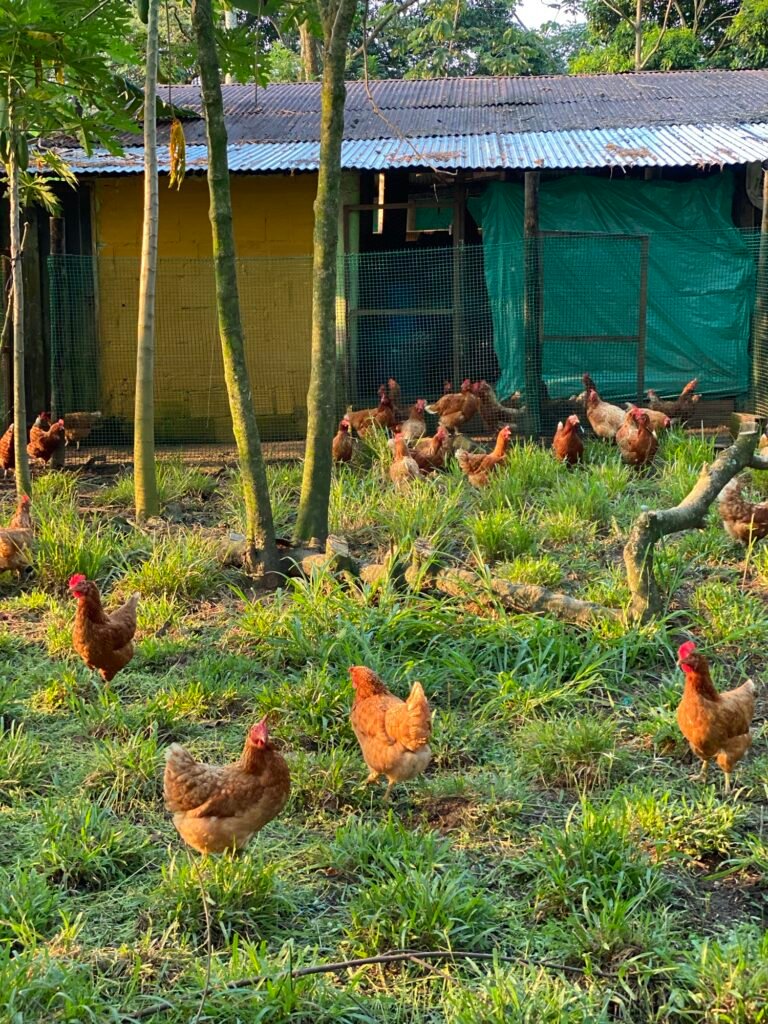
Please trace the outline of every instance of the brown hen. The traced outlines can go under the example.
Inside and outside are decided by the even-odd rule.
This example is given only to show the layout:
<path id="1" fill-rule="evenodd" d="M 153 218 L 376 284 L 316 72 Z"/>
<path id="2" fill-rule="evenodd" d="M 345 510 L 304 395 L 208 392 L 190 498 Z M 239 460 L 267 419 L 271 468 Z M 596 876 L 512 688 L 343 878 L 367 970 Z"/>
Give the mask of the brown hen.
<path id="1" fill-rule="evenodd" d="M 0 529 L 0 571 L 8 571 L 20 574 L 29 566 L 29 553 L 34 539 L 33 528 L 30 511 L 30 498 L 26 495 L 22 495 L 17 504 L 16 512 L 10 521 L 7 528 Z"/>
<path id="2" fill-rule="evenodd" d="M 584 446 L 581 436 L 582 430 L 579 417 L 575 415 L 570 415 L 565 422 L 559 422 L 553 440 L 552 447 L 556 458 L 570 465 L 575 465 L 583 459 Z"/>
<path id="3" fill-rule="evenodd" d="M 350 716 L 352 727 L 360 745 L 364 760 L 370 771 L 367 782 L 375 782 L 381 774 L 388 779 L 387 796 L 394 783 L 411 779 L 424 772 L 430 761 L 431 712 L 421 684 L 415 681 L 405 702 L 390 692 L 381 679 L 373 670 L 363 666 L 356 666 L 349 669 L 351 679 L 355 694 Z"/>
<path id="4" fill-rule="evenodd" d="M 71 576 L 69 583 L 70 593 L 78 601 L 73 634 L 73 647 L 90 668 L 98 670 L 104 681 L 108 684 L 119 671 L 129 663 L 134 654 L 133 641 L 137 625 L 137 606 L 140 594 L 134 593 L 125 604 L 110 614 L 104 611 L 97 585 L 81 574 Z"/>
<path id="5" fill-rule="evenodd" d="M 709 761 L 713 757 L 725 775 L 725 792 L 730 791 L 730 777 L 734 766 L 744 755 L 751 745 L 750 727 L 755 707 L 756 687 L 751 678 L 739 687 L 719 694 L 712 683 L 707 659 L 697 652 L 695 643 L 688 641 L 678 648 L 678 663 L 685 676 L 685 685 L 682 699 L 677 710 L 677 722 L 693 753 L 702 760 L 702 768 L 698 778 L 705 780 Z"/>
<path id="6" fill-rule="evenodd" d="M 735 477 L 721 491 L 719 497 L 719 510 L 725 529 L 733 539 L 745 545 L 762 539 L 768 535 L 768 502 L 754 503 L 744 498 L 743 491 L 748 479 L 744 477 Z"/>
<path id="7" fill-rule="evenodd" d="M 459 449 L 456 454 L 456 459 L 462 471 L 472 485 L 478 487 L 484 486 L 488 483 L 489 475 L 503 460 L 506 456 L 511 437 L 511 430 L 509 426 L 505 426 L 499 431 L 494 449 L 489 454 L 471 454 L 464 449 Z"/>
<path id="8" fill-rule="evenodd" d="M 290 794 L 290 775 L 287 763 L 271 742 L 265 717 L 249 730 L 241 756 L 237 762 L 224 766 L 209 765 L 196 761 L 182 745 L 174 744 L 167 750 L 164 777 L 164 796 L 167 809 L 173 813 L 173 822 L 182 839 L 191 847 L 203 854 L 242 850 L 253 836 L 278 815 L 285 805 Z"/>

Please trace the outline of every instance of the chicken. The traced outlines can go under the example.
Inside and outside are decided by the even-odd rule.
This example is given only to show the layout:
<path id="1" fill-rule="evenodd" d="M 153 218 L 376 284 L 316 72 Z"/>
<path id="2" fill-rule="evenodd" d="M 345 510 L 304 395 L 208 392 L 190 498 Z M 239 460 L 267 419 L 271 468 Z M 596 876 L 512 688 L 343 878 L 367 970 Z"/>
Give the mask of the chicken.
<path id="1" fill-rule="evenodd" d="M 241 756 L 237 762 L 224 766 L 207 765 L 196 761 L 182 745 L 172 744 L 167 751 L 164 778 L 164 798 L 167 809 L 173 813 L 173 822 L 182 839 L 191 847 L 203 854 L 242 850 L 253 836 L 278 815 L 287 802 L 290 792 L 290 775 L 287 763 L 271 741 L 265 717 L 249 730 Z"/>
<path id="2" fill-rule="evenodd" d="M 480 487 L 484 486 L 488 483 L 489 473 L 501 463 L 506 456 L 511 436 L 511 428 L 507 425 L 500 429 L 493 452 L 486 454 L 471 454 L 464 449 L 459 449 L 455 455 L 460 468 L 473 486 Z"/>
<path id="3" fill-rule="evenodd" d="M 376 427 L 393 430 L 395 423 L 395 418 L 391 399 L 386 394 L 383 384 L 379 390 L 380 399 L 378 407 L 365 409 L 354 412 L 349 408 L 345 417 L 353 428 L 359 435 L 363 436 L 372 429 Z"/>
<path id="4" fill-rule="evenodd" d="M 64 417 L 64 431 L 67 446 L 74 443 L 79 451 L 80 443 L 88 438 L 91 432 L 102 417 L 102 412 L 78 412 L 66 413 Z"/>
<path id="5" fill-rule="evenodd" d="M 405 702 L 390 692 L 377 674 L 365 666 L 353 666 L 349 671 L 355 694 L 350 716 L 351 725 L 360 745 L 364 760 L 370 771 L 366 783 L 375 782 L 381 774 L 388 779 L 387 797 L 394 782 L 409 780 L 424 772 L 430 761 L 431 712 L 421 684 L 415 681 Z"/>
<path id="6" fill-rule="evenodd" d="M 345 417 L 340 421 L 338 430 L 332 441 L 332 453 L 333 461 L 337 463 L 347 463 L 351 460 L 354 449 L 354 444 L 353 439 L 349 432 L 350 428 L 349 420 Z"/>
<path id="7" fill-rule="evenodd" d="M 406 411 L 402 405 L 402 398 L 400 384 L 393 378 L 389 378 L 387 385 L 387 395 L 392 403 L 392 407 L 396 422 L 399 422 L 406 417 Z"/>
<path id="8" fill-rule="evenodd" d="M 719 511 L 725 529 L 733 539 L 745 545 L 762 539 L 768 535 L 768 502 L 756 503 L 749 502 L 742 494 L 747 481 L 747 477 L 735 477 L 719 493 Z"/>
<path id="9" fill-rule="evenodd" d="M 594 388 L 588 388 L 585 398 L 586 415 L 592 429 L 597 436 L 606 440 L 614 440 L 617 433 L 625 420 L 625 411 L 618 407 L 602 400 Z"/>
<path id="10" fill-rule="evenodd" d="M 658 442 L 656 435 L 652 432 L 647 414 L 638 408 L 633 408 L 625 414 L 624 421 L 614 437 L 621 454 L 622 460 L 628 465 L 639 468 L 650 463 L 658 450 Z"/>
<path id="11" fill-rule="evenodd" d="M 33 528 L 30 512 L 30 498 L 26 495 L 22 495 L 18 502 L 16 511 L 7 528 L 0 529 L 0 572 L 5 571 L 15 572 L 20 575 L 29 564 L 29 553 L 34 539 Z"/>
<path id="12" fill-rule="evenodd" d="M 655 391 L 650 389 L 647 392 L 649 403 L 651 409 L 666 414 L 672 420 L 685 424 L 695 412 L 695 406 L 700 400 L 700 396 L 694 393 L 698 382 L 695 377 L 685 385 L 677 399 L 670 401 L 661 400 Z"/>
<path id="13" fill-rule="evenodd" d="M 750 728 L 755 708 L 756 686 L 750 678 L 738 688 L 722 693 L 716 691 L 711 679 L 708 663 L 705 657 L 697 653 L 695 643 L 688 641 L 678 648 L 678 663 L 685 676 L 685 684 L 682 699 L 677 709 L 678 724 L 693 753 L 703 762 L 698 779 L 705 780 L 709 761 L 713 757 L 725 775 L 725 791 L 729 793 L 732 769 L 751 746 Z"/>
<path id="14" fill-rule="evenodd" d="M 439 417 L 439 424 L 448 430 L 453 431 L 469 422 L 478 411 L 480 403 L 476 392 L 477 386 L 473 386 L 469 378 L 463 381 L 460 393 L 445 394 L 436 402 L 431 405 L 426 406 L 426 411 Z"/>
<path id="15" fill-rule="evenodd" d="M 426 402 L 423 398 L 419 398 L 411 407 L 407 417 L 401 425 L 401 429 L 404 437 L 408 442 L 414 442 L 423 437 L 426 432 L 425 415 Z"/>
<path id="16" fill-rule="evenodd" d="M 421 439 L 411 451 L 410 454 L 423 473 L 429 473 L 445 468 L 446 462 L 452 452 L 452 440 L 444 427 L 439 427 L 433 437 Z"/>
<path id="17" fill-rule="evenodd" d="M 72 596 L 78 601 L 73 634 L 73 646 L 89 668 L 98 670 L 104 681 L 108 684 L 119 671 L 129 663 L 134 654 L 133 641 L 137 625 L 137 606 L 140 594 L 134 593 L 125 604 L 109 614 L 104 611 L 96 583 L 87 580 L 84 575 L 76 574 L 69 579 L 69 586 Z"/>
<path id="18" fill-rule="evenodd" d="M 496 431 L 505 423 L 512 423 L 521 416 L 522 410 L 512 408 L 499 402 L 487 381 L 482 380 L 475 385 L 479 406 L 479 414 L 486 429 L 491 432 Z M 520 399 L 517 391 L 512 398 Z"/>
<path id="19" fill-rule="evenodd" d="M 0 466 L 3 470 L 3 477 L 6 478 L 9 471 L 13 470 L 15 466 L 14 433 L 14 425 L 12 422 L 0 439 Z"/>
<path id="20" fill-rule="evenodd" d="M 453 393 L 453 385 L 451 380 L 445 379 L 443 385 L 443 395 L 447 395 Z"/>
<path id="21" fill-rule="evenodd" d="M 400 429 L 396 428 L 394 439 L 394 458 L 389 468 L 390 478 L 398 490 L 406 488 L 412 480 L 421 477 L 421 472 L 417 463 L 410 455 L 403 435 Z"/>
<path id="22" fill-rule="evenodd" d="M 648 417 L 651 429 L 658 435 L 659 431 L 668 430 L 671 426 L 671 419 L 664 413 L 653 409 L 642 407 L 638 407 L 631 403 L 627 403 L 625 407 L 629 412 L 635 408 L 639 408 L 641 412 L 645 413 Z"/>
<path id="23" fill-rule="evenodd" d="M 60 419 L 55 423 L 46 427 L 48 422 L 46 413 L 41 413 L 36 419 L 30 431 L 29 440 L 27 451 L 30 457 L 46 463 L 50 461 L 55 451 L 56 451 L 65 445 L 64 420 Z"/>
<path id="24" fill-rule="evenodd" d="M 579 417 L 571 414 L 564 423 L 559 421 L 553 440 L 552 447 L 557 459 L 573 466 L 583 459 L 584 446 L 581 436 L 582 430 Z"/>

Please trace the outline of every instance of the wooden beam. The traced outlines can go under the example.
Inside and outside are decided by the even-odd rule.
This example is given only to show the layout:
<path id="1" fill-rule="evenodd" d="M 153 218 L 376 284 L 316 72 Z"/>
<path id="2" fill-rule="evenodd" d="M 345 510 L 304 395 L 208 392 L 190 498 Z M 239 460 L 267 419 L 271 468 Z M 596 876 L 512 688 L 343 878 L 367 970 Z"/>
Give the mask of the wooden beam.
<path id="1" fill-rule="evenodd" d="M 525 400 L 528 407 L 530 431 L 537 436 L 541 430 L 541 348 L 540 325 L 541 301 L 541 269 L 539 233 L 539 197 L 540 171 L 526 171 L 524 178 L 524 332 L 525 354 Z"/>

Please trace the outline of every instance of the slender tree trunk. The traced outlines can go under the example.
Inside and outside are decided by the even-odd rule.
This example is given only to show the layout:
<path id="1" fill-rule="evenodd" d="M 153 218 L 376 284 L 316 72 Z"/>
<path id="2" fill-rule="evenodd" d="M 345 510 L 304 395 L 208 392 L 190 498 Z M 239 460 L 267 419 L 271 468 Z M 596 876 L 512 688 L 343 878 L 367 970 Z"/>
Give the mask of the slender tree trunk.
<path id="1" fill-rule="evenodd" d="M 9 181 L 10 245 L 12 273 L 13 305 L 13 378 L 15 481 L 18 495 L 31 493 L 31 481 L 26 447 L 27 438 L 25 379 L 24 297 L 20 214 L 19 175 L 18 159 L 12 142 L 10 149 L 8 172 Z"/>
<path id="2" fill-rule="evenodd" d="M 314 37 L 310 31 L 308 22 L 304 22 L 299 26 L 301 56 L 304 80 L 308 82 L 317 80 L 319 76 L 320 65 L 319 56 L 319 45 L 318 40 Z"/>
<path id="3" fill-rule="evenodd" d="M 256 538 L 261 535 L 262 548 L 261 559 L 266 572 L 276 570 L 278 562 L 272 513 L 267 480 L 246 361 L 237 280 L 226 135 L 218 58 L 215 41 L 211 0 L 192 0 L 192 21 L 198 52 L 208 148 L 208 176 L 218 317 L 225 377 L 233 423 L 233 430 L 238 449 L 246 509 L 246 560 L 253 567 L 257 561 Z"/>
<path id="4" fill-rule="evenodd" d="M 634 26 L 634 39 L 635 43 L 634 54 L 634 71 L 641 71 L 643 66 L 642 55 L 643 29 L 643 0 L 636 0 L 636 12 Z"/>
<path id="5" fill-rule="evenodd" d="M 301 541 L 317 540 L 324 544 L 328 531 L 328 513 L 332 468 L 331 444 L 334 431 L 336 364 L 336 308 L 338 229 L 341 183 L 341 148 L 343 136 L 345 96 L 345 72 L 347 45 L 356 6 L 354 0 L 338 0 L 321 6 L 324 25 L 324 39 L 321 128 L 318 182 L 315 204 L 311 372 L 307 399 L 308 423 L 304 469 L 295 538 Z"/>
<path id="6" fill-rule="evenodd" d="M 144 108 L 144 210 L 138 322 L 134 431 L 134 480 L 136 515 L 140 521 L 159 512 L 155 466 L 154 417 L 155 301 L 158 251 L 158 190 L 156 108 L 158 65 L 158 14 L 159 0 L 149 0 Z"/>

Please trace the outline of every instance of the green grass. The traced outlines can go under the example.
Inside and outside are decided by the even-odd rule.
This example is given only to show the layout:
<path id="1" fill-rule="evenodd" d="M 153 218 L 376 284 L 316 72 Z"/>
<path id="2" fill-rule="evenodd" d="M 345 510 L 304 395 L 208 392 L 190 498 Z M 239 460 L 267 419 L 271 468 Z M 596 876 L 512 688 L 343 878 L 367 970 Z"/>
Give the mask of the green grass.
<path id="1" fill-rule="evenodd" d="M 674 716 L 683 683 L 673 655 L 681 639 L 694 635 L 711 659 L 717 686 L 768 677 L 768 561 L 760 543 L 747 555 L 727 538 L 714 512 L 702 530 L 667 539 L 656 555 L 668 605 L 666 617 L 640 627 L 618 619 L 579 629 L 547 617 L 483 611 L 467 598 L 401 591 L 390 580 L 357 589 L 321 573 L 265 596 L 236 568 L 222 566 L 222 538 L 243 528 L 243 494 L 236 473 L 210 477 L 174 461 L 159 468 L 164 518 L 140 528 L 131 522 L 131 476 L 107 483 L 50 472 L 36 477 L 33 503 L 38 530 L 31 578 L 0 582 L 0 1018 L 23 1021 L 110 1021 L 168 999 L 173 1005 L 145 1020 L 185 1024 L 194 1019 L 207 972 L 206 906 L 211 916 L 211 985 L 201 1020 L 410 1024 L 671 1022 L 677 1024 L 750 1024 L 765 1019 L 768 949 L 762 928 L 768 865 L 764 818 L 767 761 L 764 726 L 756 725 L 753 749 L 734 773 L 739 798 L 725 797 L 717 768 L 706 786 L 688 781 L 693 765 Z M 588 443 L 586 466 L 570 472 L 533 444 L 516 445 L 487 490 L 471 490 L 456 469 L 397 494 L 381 466 L 389 457 L 384 437 L 374 435 L 333 478 L 330 522 L 363 560 L 410 552 L 417 539 L 426 541 L 451 563 L 625 609 L 628 599 L 620 548 L 638 509 L 678 501 L 713 455 L 711 442 L 673 430 L 663 441 L 656 471 L 643 478 L 628 471 L 607 445 Z M 181 741 L 199 758 L 222 764 L 239 756 L 247 727 L 267 713 L 292 769 L 292 793 L 286 808 L 239 857 L 201 858 L 184 848 L 162 803 L 162 767 L 167 744 Z M 420 679 L 434 709 L 433 763 L 424 777 L 396 788 L 388 805 L 382 787 L 364 787 L 366 770 L 348 720 L 352 695 L 346 668 L 369 663 L 399 695 Z M 74 608 L 65 583 L 78 570 L 97 579 L 108 606 L 140 591 L 136 655 L 107 690 L 71 651 Z M 288 980 L 293 967 L 402 947 L 494 951 L 513 960 L 414 962 Z M 290 536 L 301 479 L 301 466 L 269 467 L 278 533 Z M 224 984 L 259 977 L 252 985 L 225 991 Z"/>

